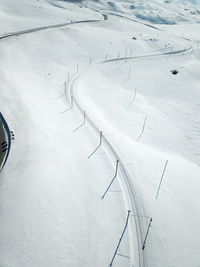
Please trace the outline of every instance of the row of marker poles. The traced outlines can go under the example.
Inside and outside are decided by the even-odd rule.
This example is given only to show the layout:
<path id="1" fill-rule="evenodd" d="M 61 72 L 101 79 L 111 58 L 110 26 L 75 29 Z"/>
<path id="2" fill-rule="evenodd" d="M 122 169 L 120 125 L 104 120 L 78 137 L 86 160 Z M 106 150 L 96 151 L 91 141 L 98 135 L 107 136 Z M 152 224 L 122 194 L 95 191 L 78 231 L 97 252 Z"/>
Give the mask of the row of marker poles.
<path id="1" fill-rule="evenodd" d="M 119 249 L 121 243 L 127 228 L 129 220 L 130 215 L 130 211 L 129 209 L 127 216 L 126 223 L 116 248 L 113 256 L 111 260 L 110 267 L 112 266 L 116 256 L 125 256 L 117 253 Z M 102 196 L 102 200 L 104 199 L 106 195 L 116 178 L 118 174 L 119 165 L 119 161 L 117 158 L 115 168 L 115 173 L 113 177 L 113 178 L 108 186 Z M 102 145 L 103 135 L 102 131 L 100 131 L 99 138 L 99 143 L 97 147 L 94 150 L 88 157 L 89 160 L 101 146 Z M 142 246 L 142 250 L 146 249 L 145 248 L 147 239 L 151 225 L 152 221 L 152 219 L 151 217 L 147 230 Z M 73 130 L 73 132 L 75 132 L 83 126 L 85 125 L 86 121 L 86 111 L 83 111 L 83 121 L 78 127 Z M 74 104 L 74 100 L 72 95 L 71 94 L 70 102 L 70 106 L 67 110 L 63 111 L 63 113 L 72 109 L 73 109 Z M 166 166 L 165 166 L 161 179 L 158 190 L 156 198 L 158 197 L 159 192 L 164 175 L 166 168 Z M 138 139 L 138 142 L 141 137 L 144 131 L 146 122 L 146 116 L 143 125 L 142 131 Z M 135 100 L 136 93 L 136 89 L 135 88 L 134 95 L 132 102 L 136 101 Z M 64 94 L 66 95 L 67 88 L 67 84 L 65 82 L 65 90 Z M 70 80 L 70 75 L 68 71 L 68 83 Z M 77 73 L 79 70 L 79 66 L 77 63 Z M 90 59 L 90 66 L 92 63 L 92 59 Z M 130 75 L 130 68 L 129 70 L 129 77 Z M 106 61 L 107 59 L 107 54 L 106 56 Z M 118 56 L 119 58 L 119 54 L 118 52 Z M 129 257 L 126 256 L 128 259 Z"/>
<path id="2" fill-rule="evenodd" d="M 69 83 L 70 79 L 70 74 L 68 71 L 67 76 L 67 80 Z M 79 72 L 79 64 L 77 64 L 76 67 L 76 72 Z M 92 64 L 92 58 L 90 58 L 89 61 L 89 66 L 93 65 Z M 129 57 L 132 57 L 132 49 L 130 49 L 130 53 Z M 117 57 L 119 60 L 120 56 L 120 52 L 117 53 Z M 108 58 L 108 54 L 106 54 L 105 59 L 107 62 Z M 131 71 L 129 67 L 129 78 L 131 73 Z M 126 56 L 125 54 L 124 59 Z"/>
<path id="3" fill-rule="evenodd" d="M 132 54 L 133 50 L 131 47 L 129 54 L 128 55 L 127 51 L 125 51 L 125 55 L 121 57 L 124 59 L 127 58 L 132 58 Z M 120 52 L 118 51 L 117 55 L 117 59 L 120 59 Z M 105 55 L 105 60 L 108 61 L 108 54 Z M 110 59 L 112 59 L 111 57 Z M 115 59 L 114 57 L 113 59 Z"/>
<path id="4" fill-rule="evenodd" d="M 117 176 L 118 172 L 119 164 L 119 160 L 116 160 L 115 172 L 114 176 L 109 185 L 102 196 L 102 200 L 103 200 L 110 188 Z M 167 160 L 164 167 L 161 178 L 158 188 L 156 196 L 156 198 L 157 200 L 160 190 L 163 180 L 166 170 L 168 164 L 168 160 Z M 101 146 L 102 144 L 103 134 L 101 130 L 100 132 L 99 139 L 99 143 L 97 147 L 95 149 L 88 157 L 88 159 L 92 157 L 95 153 Z M 144 250 L 149 232 L 152 222 L 152 218 L 150 218 L 150 220 L 145 237 L 142 247 L 142 250 Z M 137 139 L 137 143 L 139 141 L 143 134 L 145 129 L 147 118 L 145 115 L 141 133 Z M 86 113 L 84 110 L 83 115 L 83 123 L 74 130 L 73 132 L 77 131 L 80 128 L 86 123 Z M 135 101 L 137 89 L 135 88 L 132 101 L 128 104 L 128 106 Z M 71 96 L 71 106 L 68 110 L 72 109 L 73 107 L 73 96 Z M 131 73 L 131 69 L 129 67 L 129 73 L 128 77 L 130 78 Z M 77 73 L 79 70 L 79 66 L 77 63 Z M 90 67 L 92 63 L 92 60 L 90 57 Z M 130 58 L 132 55 L 132 49 L 130 52 Z M 120 57 L 120 53 L 118 51 L 118 58 Z M 108 60 L 108 56 L 106 53 L 106 60 Z M 69 72 L 68 74 L 68 82 L 69 80 Z M 171 50 L 170 52 L 172 52 L 172 47 Z M 114 258 L 116 255 L 115 253 L 115 255 Z"/>
<path id="5" fill-rule="evenodd" d="M 122 256 L 128 258 L 129 258 L 128 256 L 120 254 L 117 253 L 119 249 L 120 245 L 122 241 L 127 228 L 130 214 L 130 210 L 129 209 L 125 225 L 122 233 L 116 248 L 113 256 L 111 260 L 111 262 L 109 266 L 113 266 L 113 262 L 114 262 L 116 256 Z M 118 174 L 119 162 L 119 160 L 116 160 L 115 173 L 113 178 L 111 182 L 107 188 L 102 196 L 102 200 L 103 200 L 110 188 L 116 178 Z M 88 157 L 89 160 L 101 146 L 102 145 L 103 135 L 102 131 L 100 131 L 99 138 L 99 143 L 98 145 L 92 152 Z M 77 131 L 79 129 L 84 125 L 85 125 L 86 121 L 86 111 L 83 111 L 83 123 L 73 130 L 73 132 Z M 74 108 L 73 107 L 73 95 L 71 98 L 71 105 L 70 109 Z"/>
<path id="6" fill-rule="evenodd" d="M 132 54 L 133 50 L 131 47 L 129 55 L 127 55 L 127 47 L 125 50 L 125 56 L 122 58 L 132 58 Z M 198 47 L 200 42 L 199 39 L 196 43 L 196 50 Z M 89 66 L 93 65 L 92 64 L 92 58 L 90 58 L 89 61 Z M 79 64 L 77 64 L 76 67 L 76 71 L 79 72 Z M 120 58 L 120 53 L 118 50 L 117 57 L 119 60 Z M 170 58 L 173 48 L 172 46 L 169 54 L 169 56 Z M 105 59 L 107 62 L 108 58 L 108 54 L 105 55 Z M 129 67 L 129 73 L 128 77 L 130 78 L 131 70 Z M 68 83 L 70 79 L 69 71 L 68 74 Z M 183 51 L 182 55 L 184 55 L 184 52 L 186 51 Z"/>
<path id="7" fill-rule="evenodd" d="M 129 219 L 130 209 L 128 212 L 126 223 L 124 229 L 120 238 L 116 249 L 114 253 L 113 257 L 109 266 L 112 266 L 115 258 L 117 255 L 120 256 L 125 256 L 117 253 L 121 243 L 127 227 Z M 105 197 L 111 186 L 116 178 L 118 174 L 119 165 L 119 161 L 117 158 L 115 168 L 115 173 L 113 177 L 113 178 L 103 194 L 101 199 L 103 200 Z M 100 131 L 99 139 L 99 143 L 97 147 L 94 150 L 88 157 L 89 160 L 101 146 L 102 145 L 103 135 L 102 131 Z M 150 219 L 147 230 L 145 236 L 142 246 L 142 250 L 146 249 L 145 248 L 148 236 L 152 222 L 152 218 L 150 218 Z M 87 112 L 83 111 L 84 120 L 82 124 L 73 131 L 74 132 L 84 125 L 86 121 L 86 113 Z M 158 191 L 157 195 L 157 197 L 160 189 L 161 183 L 163 179 L 166 168 L 168 161 L 167 161 L 164 168 L 162 175 L 161 180 Z M 73 97 L 72 100 L 73 102 Z M 126 257 L 128 258 L 127 255 Z"/>

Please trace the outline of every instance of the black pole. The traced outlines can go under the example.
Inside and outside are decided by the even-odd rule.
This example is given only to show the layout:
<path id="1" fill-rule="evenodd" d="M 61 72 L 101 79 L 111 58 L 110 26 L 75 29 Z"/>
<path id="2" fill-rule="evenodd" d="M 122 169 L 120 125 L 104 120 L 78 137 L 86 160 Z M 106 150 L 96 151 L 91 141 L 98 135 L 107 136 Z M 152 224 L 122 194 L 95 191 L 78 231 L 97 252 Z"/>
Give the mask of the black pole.
<path id="1" fill-rule="evenodd" d="M 141 138 L 144 132 L 147 118 L 146 115 L 143 123 L 142 131 L 137 140 L 137 142 L 138 142 L 140 138 Z"/>
<path id="2" fill-rule="evenodd" d="M 73 130 L 73 132 L 74 132 L 81 128 L 86 122 L 86 111 L 84 111 L 83 114 L 83 123 L 81 123 L 78 127 Z"/>
<path id="3" fill-rule="evenodd" d="M 74 100 L 72 94 L 71 96 L 71 110 L 73 108 L 73 104 Z"/>
<path id="4" fill-rule="evenodd" d="M 133 98 L 129 104 L 128 103 L 127 107 L 130 106 L 134 101 L 135 103 L 137 89 L 135 87 Z"/>
<path id="5" fill-rule="evenodd" d="M 164 176 L 167 166 L 168 162 L 168 160 L 167 160 L 164 167 L 161 178 L 157 192 L 156 197 L 157 200 L 159 193 L 160 189 Z"/>
<path id="6" fill-rule="evenodd" d="M 102 198 L 103 200 L 106 194 L 110 188 L 116 177 L 117 177 L 118 171 L 119 159 L 118 161 L 117 159 L 116 164 L 115 174 L 112 180 L 106 190 L 102 196 L 101 200 Z"/>
<path id="7" fill-rule="evenodd" d="M 70 100 L 71 105 L 69 109 L 68 107 L 68 109 L 63 111 L 62 113 L 64 113 L 72 109 L 73 108 L 73 104 L 74 100 L 73 102 L 73 96 L 71 96 L 71 102 Z"/>
<path id="8" fill-rule="evenodd" d="M 67 89 L 67 85 L 65 81 L 65 90 L 64 95 L 66 95 Z"/>
<path id="9" fill-rule="evenodd" d="M 151 217 L 150 222 L 148 226 L 147 232 L 143 243 L 142 250 L 144 250 L 146 243 L 149 232 L 152 222 L 152 218 Z"/>
<path id="10" fill-rule="evenodd" d="M 136 97 L 136 93 L 137 89 L 135 87 L 134 93 L 133 102 L 134 102 Z"/>
<path id="11" fill-rule="evenodd" d="M 100 142 L 96 149 L 88 156 L 88 159 L 98 150 L 102 143 L 102 139 L 103 135 L 102 136 L 102 131 L 100 131 Z"/>
<path id="12" fill-rule="evenodd" d="M 110 266 L 109 264 L 110 267 L 114 265 L 113 264 L 115 258 L 120 245 L 124 235 L 127 228 L 130 214 L 130 210 L 128 210 L 128 215 L 127 216 L 126 223 L 121 236 L 118 243 L 115 251 L 111 261 Z"/>

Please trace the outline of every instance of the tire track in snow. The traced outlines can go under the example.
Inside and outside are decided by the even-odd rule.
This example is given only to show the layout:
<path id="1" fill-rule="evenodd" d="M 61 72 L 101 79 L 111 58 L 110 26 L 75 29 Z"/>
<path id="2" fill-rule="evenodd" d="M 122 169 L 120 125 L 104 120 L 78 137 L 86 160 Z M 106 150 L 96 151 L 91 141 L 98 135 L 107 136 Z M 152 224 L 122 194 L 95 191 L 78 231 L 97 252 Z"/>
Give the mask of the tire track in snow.
<path id="1" fill-rule="evenodd" d="M 79 24 L 92 23 L 101 22 L 107 20 L 107 16 L 103 14 L 103 19 L 92 20 L 88 20 L 74 21 L 57 24 L 44 26 L 33 28 L 25 30 L 24 30 L 13 32 L 8 33 L 0 36 L 0 40 L 8 38 L 15 36 L 17 36 L 31 33 L 36 32 L 37 32 L 50 29 L 58 28 L 70 25 Z"/>

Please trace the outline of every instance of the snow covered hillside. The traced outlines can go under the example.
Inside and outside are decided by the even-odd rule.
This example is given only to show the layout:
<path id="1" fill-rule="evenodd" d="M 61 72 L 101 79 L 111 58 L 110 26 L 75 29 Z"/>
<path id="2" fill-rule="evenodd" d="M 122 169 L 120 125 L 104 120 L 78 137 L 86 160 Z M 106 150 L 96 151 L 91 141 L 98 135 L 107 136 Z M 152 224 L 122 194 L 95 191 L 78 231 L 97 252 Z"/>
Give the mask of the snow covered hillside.
<path id="1" fill-rule="evenodd" d="M 123 16 L 130 18 L 134 18 L 146 21 L 157 24 L 163 24 L 190 23 L 200 23 L 200 1 L 198 0 L 155 0 L 151 1 L 131 0 L 113 0 L 115 1 L 107 0 L 97 0 L 95 1 L 85 0 L 80 1 L 86 6 L 98 10 L 107 11 L 113 14 Z"/>
<path id="2" fill-rule="evenodd" d="M 200 64 L 200 6 L 197 1 L 121 1 L 97 1 L 20 0 L 0 0 L 0 111 L 6 119 L 16 138 L 12 144 L 8 161 L 0 175 L 0 267 L 101 267 L 105 266 L 126 267 L 200 267 L 199 247 L 200 243 L 199 227 L 200 223 L 199 193 L 200 183 L 200 78 L 199 74 Z M 113 263 L 112 258 L 124 228 L 125 232 Z M 152 223 L 147 236 L 146 235 L 152 218 Z M 125 225 L 128 217 L 128 229 Z M 130 217 L 126 216 L 130 210 Z"/>

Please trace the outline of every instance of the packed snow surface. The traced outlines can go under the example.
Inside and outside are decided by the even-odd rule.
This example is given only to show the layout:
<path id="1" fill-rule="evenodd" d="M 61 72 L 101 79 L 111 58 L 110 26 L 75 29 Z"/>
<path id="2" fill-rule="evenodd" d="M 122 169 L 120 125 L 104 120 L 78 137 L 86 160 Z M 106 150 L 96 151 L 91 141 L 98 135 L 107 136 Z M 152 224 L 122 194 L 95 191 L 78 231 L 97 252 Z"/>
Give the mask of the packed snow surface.
<path id="1" fill-rule="evenodd" d="M 0 0 L 0 37 L 10 33 L 62 23 L 72 23 L 67 26 L 42 30 L 0 39 L 0 108 L 16 137 L 8 161 L 0 176 L 0 266 L 7 267 L 83 267 L 101 267 L 109 265 L 126 221 L 127 209 L 131 210 L 129 225 L 121 244 L 113 265 L 117 267 L 135 266 L 154 267 L 200 267 L 199 247 L 200 243 L 199 227 L 200 223 L 199 190 L 200 186 L 200 75 L 200 43 L 199 5 L 198 1 L 117 1 L 92 1 L 20 0 Z M 84 117 L 75 105 L 71 108 L 70 97 L 71 93 L 82 109 L 101 131 L 116 152 L 128 174 L 129 183 L 133 190 L 136 207 L 131 205 L 121 170 L 103 201 L 102 196 L 114 176 L 116 166 L 106 146 L 101 146 L 89 160 L 88 157 L 99 144 L 99 137 L 88 122 L 81 127 Z M 139 222 L 143 242 L 151 216 L 153 220 L 144 252 L 136 247 L 137 239 L 135 220 L 136 216 Z M 144 264 L 138 265 L 138 252 L 142 255 Z M 158 187 L 166 164 L 166 168 L 158 196 Z M 72 24 L 79 21 L 83 23 Z"/>

